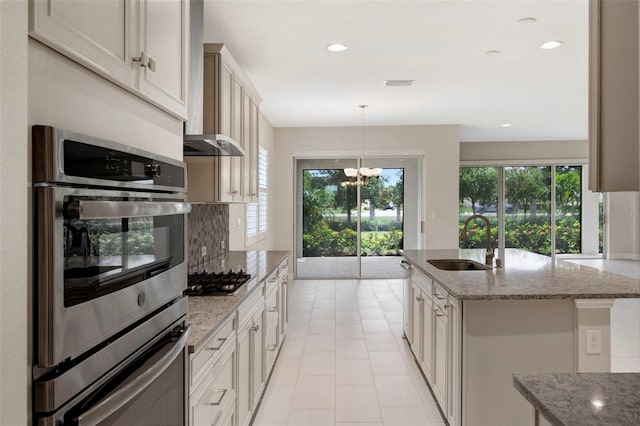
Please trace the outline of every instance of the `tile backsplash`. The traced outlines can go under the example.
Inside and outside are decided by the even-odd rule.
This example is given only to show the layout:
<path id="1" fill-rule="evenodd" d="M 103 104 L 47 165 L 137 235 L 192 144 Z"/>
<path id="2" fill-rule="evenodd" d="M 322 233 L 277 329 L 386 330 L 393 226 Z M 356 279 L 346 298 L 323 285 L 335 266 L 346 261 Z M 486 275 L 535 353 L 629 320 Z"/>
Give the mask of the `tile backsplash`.
<path id="1" fill-rule="evenodd" d="M 188 216 L 188 255 L 189 273 L 197 272 L 202 269 L 202 264 L 215 262 L 219 259 L 223 259 L 228 252 L 229 232 L 229 206 L 226 204 L 192 204 L 192 210 Z M 206 246 L 206 255 L 202 257 L 202 248 Z"/>

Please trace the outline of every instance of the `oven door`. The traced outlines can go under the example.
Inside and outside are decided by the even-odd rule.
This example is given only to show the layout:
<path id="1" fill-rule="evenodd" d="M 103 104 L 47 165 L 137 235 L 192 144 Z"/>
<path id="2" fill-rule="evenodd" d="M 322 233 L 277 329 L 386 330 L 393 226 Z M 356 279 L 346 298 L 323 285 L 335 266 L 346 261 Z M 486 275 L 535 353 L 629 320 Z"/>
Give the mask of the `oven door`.
<path id="1" fill-rule="evenodd" d="M 134 360 L 117 368 L 82 392 L 66 405 L 54 413 L 37 418 L 36 424 L 40 426 L 69 425 L 102 425 L 106 426 L 153 425 L 182 426 L 186 424 L 187 414 L 187 353 L 186 346 L 190 332 L 190 327 L 184 329 L 181 325 L 155 339 L 144 352 L 136 356 Z"/>
<path id="2" fill-rule="evenodd" d="M 183 195 L 101 190 L 60 187 L 38 187 L 36 191 L 36 218 L 37 342 L 37 363 L 39 368 L 49 368 L 76 357 L 106 341 L 182 294 L 186 286 L 186 216 L 190 209 Z"/>

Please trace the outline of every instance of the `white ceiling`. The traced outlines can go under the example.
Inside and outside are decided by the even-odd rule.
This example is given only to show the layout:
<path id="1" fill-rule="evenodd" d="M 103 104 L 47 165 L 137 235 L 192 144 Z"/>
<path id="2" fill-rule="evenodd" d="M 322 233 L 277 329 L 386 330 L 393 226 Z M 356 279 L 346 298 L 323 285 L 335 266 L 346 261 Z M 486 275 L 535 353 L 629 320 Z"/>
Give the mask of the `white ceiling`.
<path id="1" fill-rule="evenodd" d="M 397 1 L 225 1 L 205 0 L 205 42 L 223 42 L 264 99 L 260 109 L 275 127 L 340 126 L 381 125 L 460 124 L 462 141 L 587 139 L 588 63 L 588 0 L 553 1 L 485 0 Z M 384 79 L 414 79 L 413 87 L 383 87 Z M 549 40 L 561 40 L 565 43 L 557 50 L 541 50 L 538 45 Z M 331 53 L 325 47 L 335 41 L 350 46 L 345 53 Z M 517 22 L 524 17 L 536 17 L 535 23 Z M 369 104 L 363 116 L 358 104 Z M 494 49 L 500 50 L 499 54 L 485 54 Z M 501 123 L 511 123 L 512 127 L 502 128 Z"/>

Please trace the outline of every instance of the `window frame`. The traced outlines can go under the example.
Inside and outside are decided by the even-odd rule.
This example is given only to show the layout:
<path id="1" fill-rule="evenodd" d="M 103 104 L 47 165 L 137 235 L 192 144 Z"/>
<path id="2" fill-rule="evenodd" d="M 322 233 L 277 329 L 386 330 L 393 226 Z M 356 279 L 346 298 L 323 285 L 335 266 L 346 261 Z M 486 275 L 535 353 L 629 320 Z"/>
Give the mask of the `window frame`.
<path id="1" fill-rule="evenodd" d="M 504 237 L 504 214 L 501 210 L 505 202 L 505 198 L 504 181 L 505 177 L 504 170 L 507 167 L 551 167 L 552 172 L 552 194 L 551 199 L 553 212 L 556 207 L 555 187 L 556 171 L 557 166 L 582 166 L 581 187 L 582 210 L 581 217 L 581 253 L 555 254 L 555 237 L 552 241 L 553 246 L 551 256 L 553 258 L 558 257 L 569 258 L 602 258 L 605 248 L 601 253 L 590 251 L 589 247 L 585 247 L 590 239 L 584 234 L 594 231 L 593 224 L 588 224 L 587 219 L 586 209 L 593 207 L 592 203 L 587 200 L 590 192 L 586 183 L 588 178 L 589 168 L 588 162 L 584 159 L 559 159 L 557 160 L 509 160 L 487 161 L 460 161 L 459 168 L 468 167 L 492 167 L 498 169 L 498 199 L 499 215 L 498 219 L 499 227 L 498 233 L 499 247 L 497 248 L 504 249 L 505 244 Z M 595 223 L 595 231 L 597 236 L 599 223 Z M 599 193 L 593 193 L 597 197 Z M 598 208 L 597 202 L 594 208 Z"/>
<path id="2" fill-rule="evenodd" d="M 245 218 L 247 224 L 246 229 L 246 245 L 249 246 L 253 245 L 260 241 L 264 240 L 267 236 L 269 229 L 268 207 L 269 203 L 269 151 L 265 148 L 259 145 L 258 160 L 258 193 L 257 195 L 258 201 L 254 203 L 246 203 Z M 255 214 L 255 228 L 248 225 L 254 221 Z M 255 233 L 251 232 L 254 229 L 256 229 Z"/>

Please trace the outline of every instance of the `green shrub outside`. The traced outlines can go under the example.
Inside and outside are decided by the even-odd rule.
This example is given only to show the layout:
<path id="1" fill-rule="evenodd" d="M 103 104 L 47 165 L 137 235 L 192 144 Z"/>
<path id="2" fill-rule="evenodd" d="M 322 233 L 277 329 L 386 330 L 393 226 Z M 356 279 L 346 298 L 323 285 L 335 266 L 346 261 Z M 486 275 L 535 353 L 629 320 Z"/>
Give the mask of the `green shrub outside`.
<path id="1" fill-rule="evenodd" d="M 538 221 L 532 220 L 524 222 L 509 222 L 505 228 L 506 247 L 516 247 L 524 250 L 546 255 L 550 254 L 550 246 L 551 240 L 550 231 L 550 223 L 546 220 L 542 219 Z M 559 220 L 556 229 L 556 253 L 580 253 L 581 238 L 580 221 L 577 217 L 567 216 Z M 460 238 L 460 248 L 486 248 L 486 226 L 483 222 L 469 223 L 467 238 Z M 497 246 L 497 227 L 492 224 L 491 235 L 493 248 Z M 459 226 L 460 235 L 462 235 L 463 223 L 461 222 Z"/>
<path id="2" fill-rule="evenodd" d="M 322 221 L 313 227 L 311 232 L 303 234 L 303 257 L 326 257 L 355 256 L 357 252 L 357 231 L 351 228 L 353 224 L 347 225 L 347 221 Z M 372 232 L 362 237 L 361 242 L 362 254 L 367 256 L 390 255 L 399 255 L 402 241 L 402 233 L 394 222 L 379 226 L 377 232 Z M 361 228 L 365 233 L 371 230 L 370 226 L 364 227 L 364 220 Z"/>

